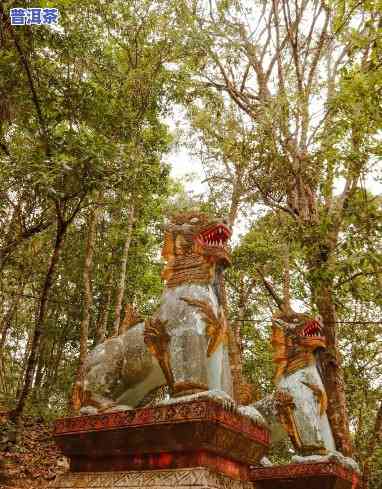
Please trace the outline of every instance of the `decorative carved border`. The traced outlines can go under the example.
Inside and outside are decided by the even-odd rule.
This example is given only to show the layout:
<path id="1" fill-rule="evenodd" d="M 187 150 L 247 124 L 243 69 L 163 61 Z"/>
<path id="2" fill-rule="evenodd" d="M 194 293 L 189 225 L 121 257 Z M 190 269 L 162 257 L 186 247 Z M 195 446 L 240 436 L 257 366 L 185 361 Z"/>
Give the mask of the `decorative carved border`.
<path id="1" fill-rule="evenodd" d="M 98 472 L 90 474 L 68 474 L 61 476 L 55 481 L 48 484 L 47 488 L 64 489 L 80 488 L 87 489 L 94 488 L 102 489 L 107 488 L 114 489 L 131 489 L 135 488 L 166 489 L 172 488 L 193 489 L 253 489 L 253 483 L 245 481 L 234 480 L 226 476 L 214 472 L 204 468 L 193 468 L 191 469 L 157 470 L 151 471 L 137 471 L 106 473 Z"/>
<path id="2" fill-rule="evenodd" d="M 137 427 L 154 425 L 179 423 L 193 421 L 214 421 L 232 430 L 246 435 L 263 446 L 268 446 L 270 442 L 270 432 L 265 428 L 257 424 L 249 418 L 240 414 L 228 410 L 218 403 L 211 400 L 196 400 L 198 401 L 182 402 L 173 404 L 143 408 L 129 411 L 63 418 L 56 420 L 53 434 L 57 437 L 64 435 L 95 431 L 99 431 L 131 427 Z"/>
<path id="3" fill-rule="evenodd" d="M 251 472 L 251 481 L 258 481 L 270 479 L 289 479 L 305 477 L 328 476 L 334 476 L 352 483 L 352 488 L 356 488 L 359 482 L 359 476 L 356 472 L 339 464 L 323 462 L 325 463 L 297 464 L 280 465 L 253 469 Z"/>

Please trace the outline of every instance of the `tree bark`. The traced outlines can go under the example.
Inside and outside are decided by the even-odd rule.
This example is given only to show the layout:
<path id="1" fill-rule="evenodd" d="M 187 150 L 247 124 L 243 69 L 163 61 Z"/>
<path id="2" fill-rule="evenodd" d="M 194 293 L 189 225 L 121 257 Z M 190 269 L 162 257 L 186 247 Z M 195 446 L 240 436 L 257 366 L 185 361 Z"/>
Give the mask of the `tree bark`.
<path id="1" fill-rule="evenodd" d="M 13 420 L 18 425 L 24 410 L 26 402 L 32 386 L 34 373 L 36 368 L 38 352 L 40 343 L 44 330 L 45 317 L 48 303 L 49 294 L 53 281 L 54 276 L 58 263 L 64 240 L 64 238 L 68 223 L 67 224 L 58 219 L 57 224 L 56 236 L 53 250 L 44 282 L 36 316 L 35 327 L 31 343 L 31 349 L 27 363 L 25 376 L 19 399 L 16 407 L 12 415 Z"/>
<path id="2" fill-rule="evenodd" d="M 238 318 L 236 322 L 234 322 L 230 328 L 231 332 L 229 340 L 229 351 L 234 393 L 234 399 L 241 404 L 248 404 L 254 399 L 250 399 L 251 395 L 251 389 L 244 375 L 242 345 L 242 337 L 241 333 L 242 321 L 245 316 L 245 297 L 244 284 L 241 277 L 240 285 L 238 311 Z"/>
<path id="3" fill-rule="evenodd" d="M 349 428 L 349 423 L 345 392 L 344 377 L 341 363 L 341 359 L 337 344 L 336 331 L 337 316 L 332 293 L 330 286 L 320 283 L 316 287 L 313 293 L 318 310 L 322 318 L 325 337 L 327 346 L 325 351 L 320 352 L 320 359 L 324 376 L 323 380 L 328 398 L 328 403 L 327 414 L 331 424 L 337 449 L 347 456 L 352 456 L 352 445 Z"/>
<path id="4" fill-rule="evenodd" d="M 71 397 L 70 407 L 73 412 L 78 412 L 81 406 L 80 392 L 83 384 L 84 370 L 87 353 L 88 332 L 91 319 L 91 314 L 93 305 L 92 284 L 92 275 L 94 251 L 99 208 L 94 206 L 90 211 L 88 222 L 88 232 L 86 246 L 85 258 L 83 272 L 83 282 L 84 286 L 83 301 L 83 316 L 80 328 L 80 347 L 79 362 Z"/>
<path id="5" fill-rule="evenodd" d="M 12 323 L 12 320 L 17 309 L 18 303 L 20 299 L 22 292 L 24 288 L 24 285 L 21 286 L 20 294 L 15 295 L 11 304 L 5 314 L 0 326 L 0 334 L 1 332 L 0 341 L 0 376 L 1 382 L 3 386 L 4 392 L 6 392 L 5 378 L 4 371 L 5 373 L 4 362 L 4 348 L 8 332 Z"/>
<path id="6" fill-rule="evenodd" d="M 131 205 L 128 218 L 128 225 L 126 235 L 121 262 L 120 276 L 118 285 L 117 290 L 116 302 L 115 307 L 115 315 L 113 329 L 113 336 L 117 336 L 119 333 L 120 324 L 121 320 L 121 314 L 123 298 L 125 290 L 125 285 L 127 266 L 127 261 L 129 249 L 132 237 L 134 220 L 134 207 L 135 206 Z"/>
<path id="7" fill-rule="evenodd" d="M 0 343 L 0 358 L 5 344 L 7 334 L 11 325 L 12 319 L 17 309 L 18 304 L 21 296 L 24 289 L 24 285 L 21 285 L 20 293 L 14 296 L 13 301 L 8 310 L 5 314 L 0 326 L 0 332 L 1 336 Z"/>
<path id="8" fill-rule="evenodd" d="M 379 446 L 382 441 L 382 402 L 381 402 L 378 410 L 373 431 L 371 435 L 369 443 L 366 457 L 363 468 L 363 480 L 362 478 L 363 485 L 362 489 L 369 489 L 369 484 L 371 472 L 371 467 L 376 448 Z"/>
<path id="9" fill-rule="evenodd" d="M 111 301 L 112 291 L 112 271 L 110 270 L 107 275 L 106 283 L 104 289 L 102 301 L 100 305 L 99 315 L 97 323 L 96 332 L 95 344 L 97 345 L 105 341 L 107 334 L 107 326 L 108 320 Z"/>

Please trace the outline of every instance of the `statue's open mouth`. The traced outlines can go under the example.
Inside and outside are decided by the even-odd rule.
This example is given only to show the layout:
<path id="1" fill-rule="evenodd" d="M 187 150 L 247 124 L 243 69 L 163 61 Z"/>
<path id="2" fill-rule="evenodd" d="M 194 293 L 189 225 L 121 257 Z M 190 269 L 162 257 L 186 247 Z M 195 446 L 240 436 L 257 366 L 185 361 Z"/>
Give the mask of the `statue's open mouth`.
<path id="1" fill-rule="evenodd" d="M 231 235 L 231 232 L 228 227 L 223 224 L 219 224 L 209 228 L 198 235 L 197 240 L 202 246 L 207 247 L 225 248 L 226 245 Z"/>
<path id="2" fill-rule="evenodd" d="M 319 323 L 318 321 L 313 320 L 308 322 L 299 334 L 304 337 L 310 337 L 319 338 L 323 340 L 325 339 L 325 338 L 322 333 L 322 327 Z"/>

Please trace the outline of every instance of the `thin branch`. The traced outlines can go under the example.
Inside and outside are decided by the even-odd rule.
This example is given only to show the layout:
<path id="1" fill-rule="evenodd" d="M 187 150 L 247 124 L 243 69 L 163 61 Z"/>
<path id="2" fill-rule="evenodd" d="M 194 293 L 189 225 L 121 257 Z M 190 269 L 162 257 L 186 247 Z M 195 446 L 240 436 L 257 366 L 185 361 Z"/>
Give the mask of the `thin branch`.
<path id="1" fill-rule="evenodd" d="M 339 281 L 336 285 L 335 283 L 335 288 L 341 287 L 343 285 L 351 281 L 360 276 L 365 276 L 382 274 L 382 272 L 375 271 L 371 272 L 365 272 L 361 271 L 363 272 L 358 272 L 347 278 L 341 281 Z"/>
<path id="2" fill-rule="evenodd" d="M 50 154 L 49 145 L 48 133 L 42 111 L 40 102 L 35 88 L 33 79 L 31 71 L 26 57 L 23 51 L 16 35 L 14 29 L 4 11 L 3 7 L 0 4 L 0 13 L 2 20 L 10 33 L 20 58 L 21 63 L 24 69 L 27 76 L 29 87 L 31 92 L 32 100 L 34 104 L 39 122 L 39 125 L 41 136 L 43 136 L 44 142 L 46 146 L 46 152 L 48 156 Z"/>
<path id="3" fill-rule="evenodd" d="M 259 275 L 262 281 L 264 286 L 280 310 L 282 310 L 283 305 L 283 301 L 278 295 L 272 285 L 267 281 L 262 272 L 259 268 L 256 268 L 256 271 Z"/>
<path id="4" fill-rule="evenodd" d="M 310 93 L 311 88 L 317 67 L 324 46 L 327 38 L 327 31 L 329 23 L 329 19 L 330 17 L 328 9 L 325 9 L 326 15 L 325 20 L 320 36 L 317 47 L 315 49 L 315 54 L 311 64 L 311 68 L 309 72 L 306 90 L 307 90 L 307 93 Z"/>

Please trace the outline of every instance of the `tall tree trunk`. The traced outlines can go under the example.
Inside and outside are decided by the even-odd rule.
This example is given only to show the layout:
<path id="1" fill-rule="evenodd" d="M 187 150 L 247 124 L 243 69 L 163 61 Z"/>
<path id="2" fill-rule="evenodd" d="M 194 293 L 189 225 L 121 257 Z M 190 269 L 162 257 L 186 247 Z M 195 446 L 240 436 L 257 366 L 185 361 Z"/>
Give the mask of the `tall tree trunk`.
<path id="1" fill-rule="evenodd" d="M 345 392 L 344 377 L 341 363 L 341 359 L 337 344 L 336 331 L 337 316 L 331 288 L 330 285 L 319 283 L 313 290 L 313 295 L 320 314 L 323 321 L 323 325 L 327 346 L 326 350 L 320 353 L 320 359 L 322 366 L 324 379 L 323 379 L 328 398 L 328 407 L 327 412 L 332 428 L 337 449 L 347 456 L 351 456 L 352 452 L 352 445 L 349 428 L 349 423 Z"/>
<path id="2" fill-rule="evenodd" d="M 110 269 L 107 276 L 102 299 L 100 306 L 99 314 L 97 324 L 96 331 L 95 344 L 97 345 L 103 342 L 107 335 L 107 326 L 110 308 L 111 303 L 112 289 L 112 272 Z"/>
<path id="3" fill-rule="evenodd" d="M 288 243 L 284 243 L 282 251 L 283 269 L 283 309 L 287 314 L 292 311 L 291 302 L 290 280 L 290 276 L 289 247 Z"/>
<path id="4" fill-rule="evenodd" d="M 19 425 L 32 384 L 37 361 L 37 357 L 41 338 L 43 334 L 45 318 L 48 302 L 49 294 L 53 281 L 54 276 L 58 263 L 64 240 L 64 238 L 68 223 L 65 223 L 58 219 L 57 224 L 56 236 L 53 250 L 44 282 L 40 298 L 36 315 L 35 326 L 31 343 L 31 349 L 27 363 L 25 376 L 19 399 L 16 407 L 13 413 L 13 420 Z"/>
<path id="5" fill-rule="evenodd" d="M 242 277 L 241 276 L 240 283 L 238 310 L 238 316 L 236 321 L 232 324 L 231 328 L 232 332 L 229 343 L 229 348 L 230 360 L 234 393 L 234 397 L 237 402 L 241 404 L 248 404 L 255 399 L 252 399 L 253 395 L 252 388 L 245 377 L 244 373 L 243 362 L 242 334 L 241 333 L 242 324 L 245 317 L 246 311 L 245 303 L 246 299 L 245 285 Z"/>
<path id="6" fill-rule="evenodd" d="M 372 462 L 374 457 L 376 448 L 381 444 L 382 440 L 382 402 L 381 400 L 377 414 L 373 431 L 371 434 L 370 440 L 368 446 L 366 457 L 363 468 L 363 485 L 362 489 L 369 489 L 369 483 L 370 479 Z"/>
<path id="7" fill-rule="evenodd" d="M 20 293 L 14 296 L 13 300 L 5 314 L 1 322 L 0 327 L 0 334 L 1 332 L 0 341 L 0 376 L 2 387 L 4 392 L 8 391 L 6 384 L 5 376 L 4 355 L 4 348 L 8 332 L 12 323 L 12 320 L 15 314 L 24 286 L 22 285 Z"/>
<path id="8" fill-rule="evenodd" d="M 120 324 L 121 320 L 121 314 L 123 298 L 125 290 L 125 285 L 127 265 L 127 261 L 129 249 L 132 237 L 134 220 L 134 207 L 135 206 L 131 205 L 128 218 L 128 225 L 126 235 L 121 262 L 121 266 L 119 282 L 118 284 L 115 308 L 115 315 L 113 329 L 113 336 L 117 336 L 119 333 Z"/>
<path id="9" fill-rule="evenodd" d="M 83 275 L 84 292 L 83 295 L 83 316 L 80 328 L 80 347 L 79 362 L 71 397 L 70 407 L 73 412 L 78 412 L 81 406 L 81 390 L 83 383 L 85 361 L 87 354 L 88 331 L 91 319 L 91 313 L 93 304 L 92 285 L 92 275 L 94 251 L 99 210 L 99 207 L 93 207 L 90 211 L 88 222 L 88 230 Z"/>
<path id="10" fill-rule="evenodd" d="M 38 360 L 36 364 L 34 379 L 32 387 L 33 392 L 32 396 L 36 399 L 38 399 L 38 393 L 46 368 L 46 357 L 49 346 L 46 345 L 46 338 L 40 342 L 40 346 L 38 356 Z"/>
<path id="11" fill-rule="evenodd" d="M 228 327 L 229 335 L 229 339 L 228 344 L 230 365 L 233 384 L 233 395 L 235 400 L 240 404 L 247 404 L 252 401 L 252 386 L 247 381 L 244 374 L 243 365 L 242 340 L 241 330 L 242 324 L 242 319 L 244 319 L 245 313 L 243 309 L 243 303 L 244 285 L 241 279 L 239 295 L 240 294 L 238 315 L 238 319 Z M 228 214 L 228 220 L 229 226 L 233 229 L 239 211 L 241 194 L 237 177 L 237 175 L 233 185 L 231 196 L 230 206 Z M 228 317 L 228 309 L 226 297 L 226 292 L 224 282 L 222 288 L 224 292 L 224 305 L 226 314 Z"/>
<path id="12" fill-rule="evenodd" d="M 232 378 L 233 388 L 233 396 L 236 402 L 240 404 L 247 404 L 243 399 L 243 390 L 247 384 L 244 378 L 243 369 L 242 353 L 239 344 L 240 338 L 237 337 L 237 324 L 235 323 L 234 325 L 230 325 L 228 329 L 229 358 Z"/>
<path id="13" fill-rule="evenodd" d="M 24 288 L 24 284 L 22 284 L 19 290 L 19 293 L 15 295 L 12 302 L 4 316 L 3 320 L 1 321 L 0 328 L 0 336 L 1 334 L 0 343 L 0 358 L 5 344 L 6 337 L 11 325 L 13 317 L 17 309 L 18 304 L 22 295 Z"/>
<path id="14" fill-rule="evenodd" d="M 219 292 L 221 303 L 228 326 L 228 346 L 229 360 L 233 385 L 233 397 L 238 404 L 249 404 L 252 400 L 252 387 L 246 380 L 243 371 L 243 367 L 241 329 L 241 325 L 239 321 L 232 325 L 228 321 L 228 311 L 227 296 L 223 274 L 219 276 Z"/>
<path id="15" fill-rule="evenodd" d="M 42 389 L 44 393 L 44 398 L 48 403 L 50 394 L 54 389 L 57 379 L 60 363 L 64 352 L 64 348 L 66 343 L 66 339 L 70 329 L 71 329 L 69 325 L 68 326 L 69 320 L 61 330 L 58 338 L 54 345 L 50 362 L 50 367 L 44 380 L 44 383 Z"/>
<path id="16" fill-rule="evenodd" d="M 21 372 L 20 376 L 19 377 L 16 392 L 15 399 L 19 399 L 22 388 L 24 384 L 26 368 L 30 354 L 32 346 L 33 336 L 34 331 L 28 331 L 28 337 L 26 346 L 21 364 L 20 372 Z"/>

